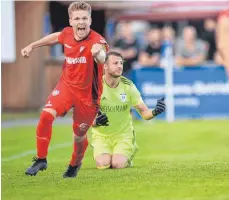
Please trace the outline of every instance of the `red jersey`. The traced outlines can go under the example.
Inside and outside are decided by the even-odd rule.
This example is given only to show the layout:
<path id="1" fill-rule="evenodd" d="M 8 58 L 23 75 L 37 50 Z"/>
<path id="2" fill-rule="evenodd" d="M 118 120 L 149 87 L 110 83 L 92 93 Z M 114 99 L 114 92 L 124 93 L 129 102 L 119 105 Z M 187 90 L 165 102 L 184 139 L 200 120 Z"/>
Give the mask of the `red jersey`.
<path id="1" fill-rule="evenodd" d="M 106 51 L 108 50 L 108 44 L 102 36 L 96 32 L 90 29 L 89 35 L 84 39 L 79 41 L 75 40 L 73 31 L 72 27 L 64 28 L 58 38 L 59 42 L 64 45 L 64 50 L 65 60 L 63 66 L 61 78 L 70 88 L 74 96 L 85 103 L 85 104 L 90 105 L 93 103 L 100 103 L 100 97 L 102 93 L 102 82 L 103 68 L 103 64 L 98 64 L 95 62 L 91 52 L 91 49 L 94 44 L 98 43 L 103 45 Z"/>

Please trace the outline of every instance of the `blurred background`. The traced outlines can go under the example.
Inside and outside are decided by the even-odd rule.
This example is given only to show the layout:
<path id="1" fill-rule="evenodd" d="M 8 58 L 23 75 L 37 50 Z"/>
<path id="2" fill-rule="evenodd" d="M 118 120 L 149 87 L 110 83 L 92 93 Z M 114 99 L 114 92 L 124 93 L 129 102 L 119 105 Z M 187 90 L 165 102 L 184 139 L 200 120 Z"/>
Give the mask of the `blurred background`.
<path id="1" fill-rule="evenodd" d="M 124 70 L 124 76 L 128 77 L 135 83 L 142 94 L 143 98 L 149 107 L 154 107 L 157 99 L 163 96 L 167 96 L 169 107 L 170 119 L 189 118 L 200 118 L 204 117 L 215 118 L 229 117 L 229 85 L 227 76 L 220 57 L 216 49 L 215 32 L 219 12 L 229 7 L 229 1 L 201 1 L 197 2 L 189 1 L 163 1 L 87 1 L 92 7 L 92 29 L 103 35 L 107 40 L 111 49 L 119 51 L 123 54 L 125 59 Z M 1 1 L 1 42 L 2 113 L 38 112 L 44 104 L 48 95 L 55 86 L 59 78 L 64 58 L 62 45 L 58 45 L 36 49 L 29 59 L 24 59 L 20 53 L 22 48 L 48 34 L 61 30 L 68 25 L 68 14 L 67 9 L 70 1 Z M 136 118 L 140 117 L 135 112 Z"/>

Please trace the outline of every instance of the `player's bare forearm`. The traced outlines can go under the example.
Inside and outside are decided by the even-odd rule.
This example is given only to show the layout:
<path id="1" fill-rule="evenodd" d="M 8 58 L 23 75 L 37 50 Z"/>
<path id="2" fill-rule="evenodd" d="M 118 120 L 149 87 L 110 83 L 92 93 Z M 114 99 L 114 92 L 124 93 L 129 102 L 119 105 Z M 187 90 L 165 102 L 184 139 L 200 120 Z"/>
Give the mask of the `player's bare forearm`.
<path id="1" fill-rule="evenodd" d="M 143 102 L 139 103 L 139 104 L 135 106 L 135 108 L 137 111 L 141 116 L 144 120 L 150 120 L 154 118 L 155 117 L 152 112 L 152 110 L 148 108 L 144 102 Z"/>
<path id="2" fill-rule="evenodd" d="M 97 63 L 102 64 L 106 63 L 105 62 L 106 56 L 106 52 L 102 49 L 95 57 L 95 58 L 97 62 Z"/>
<path id="3" fill-rule="evenodd" d="M 25 58 L 29 58 L 29 57 L 33 50 L 34 49 L 38 47 L 45 46 L 49 46 L 57 43 L 58 41 L 58 37 L 60 34 L 60 32 L 55 32 L 57 33 L 54 33 L 44 37 L 41 39 L 30 44 L 23 49 L 21 51 L 22 56 Z"/>
<path id="4" fill-rule="evenodd" d="M 105 63 L 106 55 L 106 53 L 104 49 L 104 46 L 100 44 L 97 43 L 93 45 L 91 51 L 92 55 L 97 63 L 101 64 Z"/>
<path id="5" fill-rule="evenodd" d="M 143 111 L 141 115 L 144 120 L 150 120 L 154 118 L 155 117 L 152 113 L 152 110 L 148 109 L 149 110 Z"/>
<path id="6" fill-rule="evenodd" d="M 55 32 L 57 33 L 53 33 L 44 37 L 41 39 L 32 43 L 31 44 L 32 48 L 34 49 L 38 47 L 44 46 L 48 46 L 53 45 L 57 43 L 58 43 L 58 37 L 60 34 L 60 32 Z"/>
<path id="7" fill-rule="evenodd" d="M 166 106 L 165 104 L 164 97 L 158 100 L 157 101 L 155 109 L 151 110 L 146 106 L 144 102 L 142 102 L 136 105 L 135 107 L 138 112 L 139 112 L 143 119 L 147 120 L 151 120 L 152 119 L 158 115 L 162 113 L 166 110 Z"/>

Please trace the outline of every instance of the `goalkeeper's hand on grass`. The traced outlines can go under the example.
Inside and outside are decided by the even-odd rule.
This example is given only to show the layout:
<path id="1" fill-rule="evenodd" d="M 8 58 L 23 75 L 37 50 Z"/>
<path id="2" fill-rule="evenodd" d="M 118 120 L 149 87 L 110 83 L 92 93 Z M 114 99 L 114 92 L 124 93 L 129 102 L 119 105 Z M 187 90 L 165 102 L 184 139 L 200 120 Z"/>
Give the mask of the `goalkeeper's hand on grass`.
<path id="1" fill-rule="evenodd" d="M 156 116 L 164 112 L 166 108 L 165 101 L 164 100 L 164 96 L 163 98 L 158 100 L 156 105 L 155 109 L 152 110 L 153 115 Z"/>
<path id="2" fill-rule="evenodd" d="M 108 118 L 105 113 L 103 113 L 100 111 L 99 111 L 97 116 L 95 120 L 97 126 L 109 126 L 108 121 L 109 123 Z"/>

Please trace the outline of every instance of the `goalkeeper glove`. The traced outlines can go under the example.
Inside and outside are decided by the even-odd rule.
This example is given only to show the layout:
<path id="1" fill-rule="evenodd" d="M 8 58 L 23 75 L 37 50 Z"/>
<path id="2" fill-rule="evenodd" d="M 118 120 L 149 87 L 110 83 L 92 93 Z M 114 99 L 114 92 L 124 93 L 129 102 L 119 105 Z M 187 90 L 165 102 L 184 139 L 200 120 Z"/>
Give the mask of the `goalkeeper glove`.
<path id="1" fill-rule="evenodd" d="M 99 111 L 97 116 L 95 120 L 97 126 L 109 126 L 108 121 L 109 123 L 108 118 L 105 113 L 103 113 L 100 111 Z"/>
<path id="2" fill-rule="evenodd" d="M 163 98 L 158 100 L 156 105 L 155 109 L 152 110 L 153 115 L 156 116 L 159 114 L 163 113 L 165 111 L 166 107 L 164 99 L 164 96 Z"/>

